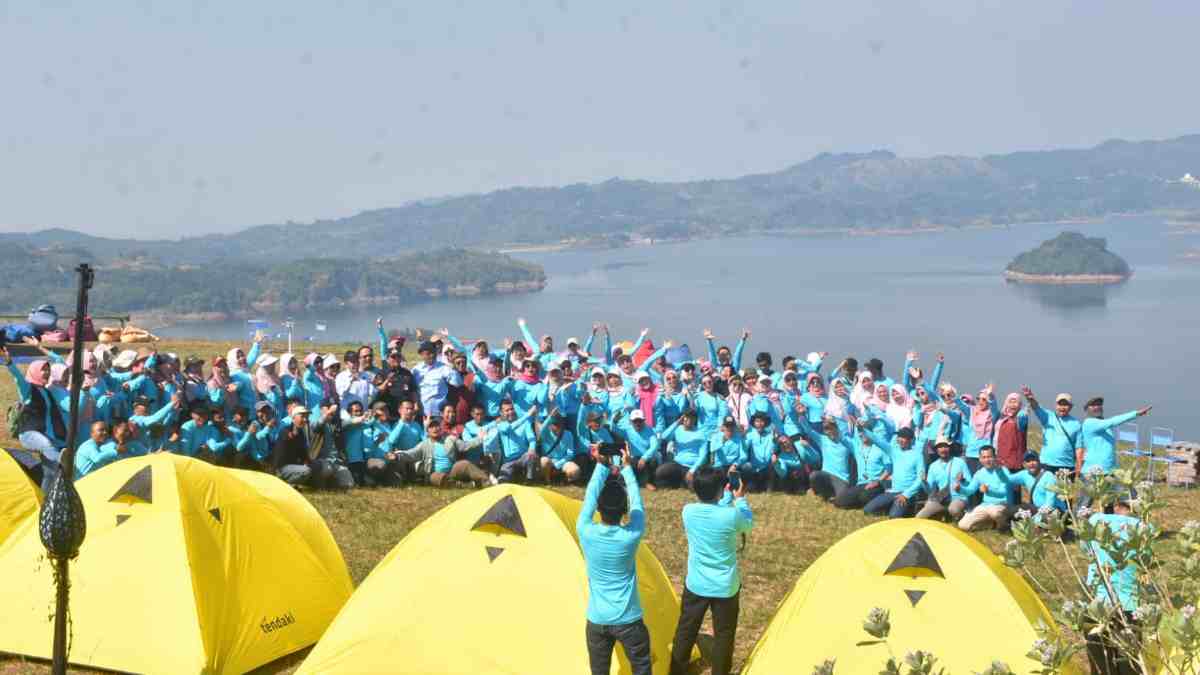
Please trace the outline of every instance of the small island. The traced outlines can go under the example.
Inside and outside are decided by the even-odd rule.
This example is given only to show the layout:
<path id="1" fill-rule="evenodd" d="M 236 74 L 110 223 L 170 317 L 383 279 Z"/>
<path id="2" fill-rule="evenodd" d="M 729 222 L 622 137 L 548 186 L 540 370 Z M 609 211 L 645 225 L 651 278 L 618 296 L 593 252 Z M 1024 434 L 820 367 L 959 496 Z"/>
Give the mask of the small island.
<path id="1" fill-rule="evenodd" d="M 1120 283 L 1132 276 L 1132 271 L 1127 262 L 1108 250 L 1105 238 L 1087 237 L 1080 233 L 1067 231 L 1031 250 L 1020 254 L 1006 267 L 1004 274 L 1007 280 L 1024 283 L 1063 284 L 1111 284 Z"/>

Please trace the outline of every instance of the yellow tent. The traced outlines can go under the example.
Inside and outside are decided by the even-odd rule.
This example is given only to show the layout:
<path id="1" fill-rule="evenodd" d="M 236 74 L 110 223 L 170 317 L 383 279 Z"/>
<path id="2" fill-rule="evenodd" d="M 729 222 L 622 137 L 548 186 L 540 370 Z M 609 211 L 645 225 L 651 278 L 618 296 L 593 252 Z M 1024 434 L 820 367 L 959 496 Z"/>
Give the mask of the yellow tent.
<path id="1" fill-rule="evenodd" d="M 36 514 L 40 506 L 42 496 L 40 490 L 29 478 L 18 462 L 6 451 L 0 450 L 0 546 L 15 529 L 22 520 L 31 514 Z"/>
<path id="2" fill-rule="evenodd" d="M 365 580 L 302 665 L 299 673 L 475 673 L 528 675 L 589 672 L 585 640 L 587 584 L 585 565 L 575 535 L 575 521 L 582 503 L 549 490 L 503 484 L 465 496 L 428 518 L 394 547 Z M 663 675 L 669 670 L 670 644 L 679 611 L 678 599 L 659 561 L 644 543 L 637 558 L 640 599 L 651 638 L 653 673 Z M 618 648 L 612 671 L 630 673 L 622 651 Z"/>
<path id="3" fill-rule="evenodd" d="M 827 659 L 836 659 L 835 673 L 877 673 L 892 653 L 901 658 L 909 651 L 922 650 L 933 654 L 950 674 L 983 671 L 993 660 L 1003 660 L 1017 673 L 1029 673 L 1039 665 L 1025 656 L 1037 638 L 1035 627 L 1041 620 L 1052 627 L 1052 617 L 1029 585 L 981 543 L 952 526 L 927 520 L 898 519 L 879 522 L 854 532 L 831 547 L 808 568 L 785 599 L 750 656 L 742 675 L 807 673 Z M 874 606 L 890 611 L 891 632 L 886 645 L 875 641 L 861 626 Z"/>
<path id="4" fill-rule="evenodd" d="M 78 482 L 87 517 L 87 537 L 71 571 L 71 663 L 139 673 L 242 673 L 316 642 L 353 590 L 345 563 L 322 518 L 298 493 L 270 475 L 214 467 L 200 461 L 167 453 L 116 461 Z M 0 651 L 48 659 L 52 638 L 53 583 L 38 534 L 36 516 L 26 518 L 0 547 L 0 607 Z"/>

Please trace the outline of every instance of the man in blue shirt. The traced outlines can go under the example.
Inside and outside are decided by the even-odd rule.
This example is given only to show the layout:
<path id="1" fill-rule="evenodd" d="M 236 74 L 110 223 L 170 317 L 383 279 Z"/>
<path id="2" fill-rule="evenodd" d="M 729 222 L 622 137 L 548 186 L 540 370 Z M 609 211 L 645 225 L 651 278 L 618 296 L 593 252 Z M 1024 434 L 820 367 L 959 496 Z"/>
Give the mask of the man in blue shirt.
<path id="1" fill-rule="evenodd" d="M 699 501 L 683 507 L 682 517 L 688 541 L 688 568 L 681 605 L 681 612 L 673 642 L 670 675 L 682 675 L 686 672 L 695 641 L 706 613 L 711 607 L 714 638 L 711 654 L 712 675 L 728 675 L 731 669 L 732 655 L 738 619 L 741 582 L 737 558 L 738 535 L 749 531 L 753 524 L 752 512 L 745 497 L 746 482 L 742 481 L 735 492 L 726 483 L 726 477 L 709 466 L 695 471 L 693 486 Z"/>
<path id="2" fill-rule="evenodd" d="M 609 458 L 596 451 L 591 452 L 596 463 L 576 524 L 576 531 L 587 567 L 589 592 L 586 633 L 587 645 L 592 675 L 609 675 L 614 644 L 621 643 L 635 675 L 648 675 L 652 672 L 649 633 L 645 625 L 638 590 L 636 554 L 645 530 L 645 516 L 630 453 L 626 448 L 622 453 L 620 467 L 610 463 Z M 593 522 L 593 514 L 599 509 L 601 522 Z M 630 515 L 628 525 L 620 524 L 626 512 Z"/>
<path id="3" fill-rule="evenodd" d="M 1069 414 L 1073 408 L 1073 399 L 1069 393 L 1060 393 L 1055 398 L 1055 410 L 1050 412 L 1041 407 L 1029 387 L 1021 389 L 1043 429 L 1043 443 L 1040 453 L 1040 461 L 1043 469 L 1055 474 L 1060 470 L 1066 470 L 1074 476 L 1078 465 L 1084 455 L 1084 446 L 1081 422 Z"/>
<path id="4" fill-rule="evenodd" d="M 1137 410 L 1108 418 L 1104 417 L 1104 397 L 1094 397 L 1086 403 L 1087 418 L 1082 421 L 1081 430 L 1083 452 L 1076 458 L 1077 470 L 1082 476 L 1093 470 L 1100 470 L 1109 474 L 1117 468 L 1117 455 L 1113 429 L 1121 425 L 1148 414 L 1151 410 L 1151 406 L 1145 406 Z"/>
<path id="5" fill-rule="evenodd" d="M 1088 659 L 1093 673 L 1135 673 L 1140 671 L 1124 654 L 1130 646 L 1137 647 L 1137 620 L 1133 614 L 1139 603 L 1139 588 L 1136 565 L 1130 562 L 1119 568 L 1113 558 L 1096 540 L 1087 544 L 1091 560 L 1087 572 L 1087 582 L 1097 600 L 1110 605 L 1117 605 L 1120 613 L 1111 626 L 1104 630 L 1085 630 Z M 1131 506 L 1127 498 L 1119 498 L 1113 508 L 1113 514 L 1096 513 L 1088 519 L 1092 526 L 1105 526 L 1122 542 L 1128 540 L 1131 532 L 1143 523 L 1131 514 Z M 1126 633 L 1120 638 L 1126 649 L 1122 650 L 1112 632 L 1115 629 Z M 1117 597 L 1112 599 L 1110 589 Z"/>

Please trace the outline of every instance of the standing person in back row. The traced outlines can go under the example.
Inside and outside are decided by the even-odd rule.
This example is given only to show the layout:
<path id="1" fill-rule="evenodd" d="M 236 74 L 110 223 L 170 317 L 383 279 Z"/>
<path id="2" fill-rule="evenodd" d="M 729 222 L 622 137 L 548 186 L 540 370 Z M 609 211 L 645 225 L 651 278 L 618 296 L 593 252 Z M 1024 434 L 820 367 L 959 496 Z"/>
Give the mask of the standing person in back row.
<path id="1" fill-rule="evenodd" d="M 711 607 L 714 633 L 711 675 L 728 675 L 731 669 L 732 655 L 738 619 L 741 583 L 737 557 L 738 535 L 749 531 L 753 526 L 752 512 L 745 497 L 746 482 L 742 481 L 735 492 L 728 486 L 724 474 L 706 466 L 695 473 L 693 487 L 699 501 L 685 506 L 681 515 L 688 540 L 688 569 L 681 606 L 681 612 L 673 642 L 670 675 L 682 675 L 686 672 L 692 650 L 705 615 Z"/>
<path id="2" fill-rule="evenodd" d="M 1043 442 L 1039 457 L 1042 468 L 1054 474 L 1063 469 L 1075 477 L 1077 459 L 1082 458 L 1084 453 L 1084 445 L 1081 422 L 1070 414 L 1073 407 L 1073 399 L 1069 393 L 1060 393 L 1055 398 L 1055 409 L 1052 413 L 1042 408 L 1031 390 L 1023 386 L 1022 391 L 1043 429 Z"/>
<path id="3" fill-rule="evenodd" d="M 614 644 L 621 643 L 635 675 L 651 675 L 650 633 L 644 623 L 638 588 L 636 554 L 645 530 L 645 517 L 630 454 L 627 448 L 622 453 L 619 468 L 597 450 L 592 451 L 595 466 L 576 525 L 576 531 L 584 556 L 588 574 L 589 597 L 587 609 L 586 641 L 592 675 L 609 675 Z M 599 508 L 601 523 L 593 523 L 593 515 Z M 629 513 L 629 524 L 621 525 L 622 518 Z"/>

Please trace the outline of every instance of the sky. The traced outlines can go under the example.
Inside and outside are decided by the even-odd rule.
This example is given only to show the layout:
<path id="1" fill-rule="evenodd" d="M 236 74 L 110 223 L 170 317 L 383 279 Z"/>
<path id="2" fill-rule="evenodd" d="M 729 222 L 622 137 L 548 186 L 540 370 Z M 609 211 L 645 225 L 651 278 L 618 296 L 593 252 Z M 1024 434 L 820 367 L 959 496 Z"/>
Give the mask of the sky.
<path id="1" fill-rule="evenodd" d="M 616 177 L 676 181 L 775 171 L 822 153 L 889 149 L 903 156 L 962 155 L 1093 145 L 1111 138 L 1167 138 L 1199 131 L 1200 88 L 1190 85 L 1200 3 L 1176 1 L 1042 0 L 1038 2 L 881 0 L 873 2 L 486 0 L 395 3 L 376 1 L 126 2 L 0 0 L 0 232 L 65 227 L 99 235 L 173 238 L 264 224 L 340 217 L 423 198 L 523 186 L 594 182 Z"/>

